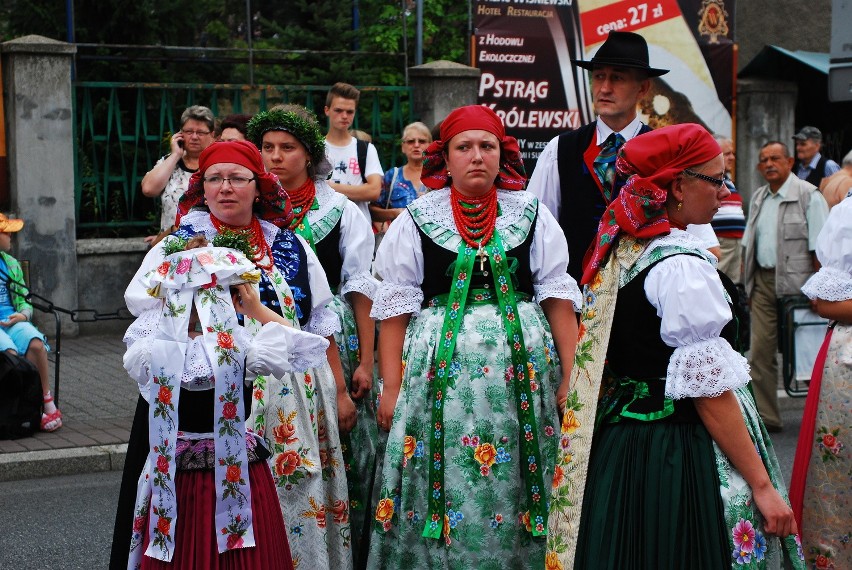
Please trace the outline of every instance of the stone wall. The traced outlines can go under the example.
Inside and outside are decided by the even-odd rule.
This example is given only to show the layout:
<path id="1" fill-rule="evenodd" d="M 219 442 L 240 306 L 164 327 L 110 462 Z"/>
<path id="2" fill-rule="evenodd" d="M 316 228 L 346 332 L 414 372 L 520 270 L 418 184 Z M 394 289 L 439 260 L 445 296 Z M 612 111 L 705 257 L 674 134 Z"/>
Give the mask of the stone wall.
<path id="1" fill-rule="evenodd" d="M 96 310 L 100 313 L 112 313 L 126 308 L 123 297 L 124 292 L 140 265 L 148 249 L 142 238 L 129 238 L 125 239 L 92 239 L 78 240 L 76 248 L 79 279 L 79 289 L 75 308 Z M 80 334 L 99 334 L 125 331 L 131 320 L 99 320 L 95 322 L 80 322 L 79 327 Z M 91 313 L 83 312 L 81 318 L 91 318 Z"/>

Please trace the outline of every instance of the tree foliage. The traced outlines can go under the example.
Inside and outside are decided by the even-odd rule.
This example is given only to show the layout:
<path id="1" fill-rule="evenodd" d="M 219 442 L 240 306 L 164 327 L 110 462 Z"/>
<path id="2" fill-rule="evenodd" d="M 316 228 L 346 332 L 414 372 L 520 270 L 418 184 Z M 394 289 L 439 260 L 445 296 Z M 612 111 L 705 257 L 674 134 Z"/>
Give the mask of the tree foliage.
<path id="1" fill-rule="evenodd" d="M 246 33 L 247 1 L 251 20 L 255 83 L 315 85 L 344 81 L 356 84 L 403 85 L 406 67 L 414 64 L 416 20 L 414 0 L 403 0 L 389 3 L 385 0 L 287 0 L 176 0 L 166 3 L 155 0 L 74 0 L 74 35 L 77 43 L 135 47 L 79 48 L 77 59 L 78 79 L 105 81 L 161 81 L 166 82 L 241 83 L 249 80 L 246 50 L 249 41 Z M 465 63 L 468 40 L 468 3 L 455 0 L 424 0 L 423 35 L 423 62 L 442 59 Z M 0 38 L 4 41 L 32 33 L 63 41 L 67 39 L 65 3 L 57 0 L 6 0 L 0 4 Z M 205 53 L 198 49 L 168 50 L 155 46 L 183 46 L 189 48 L 221 48 Z"/>

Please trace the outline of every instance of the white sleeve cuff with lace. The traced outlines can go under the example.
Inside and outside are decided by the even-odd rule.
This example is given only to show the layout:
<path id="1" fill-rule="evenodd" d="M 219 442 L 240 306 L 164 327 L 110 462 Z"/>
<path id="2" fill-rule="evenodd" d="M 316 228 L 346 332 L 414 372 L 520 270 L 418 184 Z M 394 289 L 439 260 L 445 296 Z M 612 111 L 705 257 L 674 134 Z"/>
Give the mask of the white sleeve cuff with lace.
<path id="1" fill-rule="evenodd" d="M 538 283 L 533 284 L 535 296 L 535 302 L 540 304 L 542 300 L 549 298 L 553 298 L 569 300 L 572 302 L 575 312 L 580 312 L 582 304 L 582 295 L 575 281 L 567 274 L 550 278 Z"/>
<path id="2" fill-rule="evenodd" d="M 365 271 L 352 276 L 341 286 L 340 293 L 342 297 L 352 292 L 361 293 L 373 301 L 378 287 L 378 282 L 369 271 Z"/>
<path id="3" fill-rule="evenodd" d="M 312 311 L 308 322 L 305 326 L 303 330 L 324 337 L 332 336 L 333 334 L 341 331 L 341 326 L 339 318 L 335 312 L 326 306 L 321 308 L 315 307 Z"/>
<path id="4" fill-rule="evenodd" d="M 422 288 L 415 286 L 392 284 L 385 281 L 380 284 L 375 295 L 370 316 L 377 320 L 382 320 L 408 313 L 414 316 L 419 315 L 424 298 Z"/>
<path id="5" fill-rule="evenodd" d="M 669 361 L 666 380 L 665 397 L 673 400 L 700 397 L 716 397 L 727 391 L 746 385 L 750 380 L 748 363 L 746 359 L 732 348 L 726 340 L 717 337 L 711 339 L 698 341 L 688 345 L 676 348 Z"/>
<path id="6" fill-rule="evenodd" d="M 802 292 L 811 299 L 820 299 L 833 302 L 852 299 L 852 275 L 843 270 L 828 266 L 823 266 L 817 273 L 811 276 L 802 288 Z"/>
<path id="7" fill-rule="evenodd" d="M 246 353 L 246 371 L 256 375 L 271 375 L 281 377 L 286 373 L 294 370 L 302 372 L 309 368 L 322 365 L 326 358 L 326 353 L 329 343 L 325 338 L 276 323 L 271 322 L 264 325 L 260 332 L 255 336 Z"/>

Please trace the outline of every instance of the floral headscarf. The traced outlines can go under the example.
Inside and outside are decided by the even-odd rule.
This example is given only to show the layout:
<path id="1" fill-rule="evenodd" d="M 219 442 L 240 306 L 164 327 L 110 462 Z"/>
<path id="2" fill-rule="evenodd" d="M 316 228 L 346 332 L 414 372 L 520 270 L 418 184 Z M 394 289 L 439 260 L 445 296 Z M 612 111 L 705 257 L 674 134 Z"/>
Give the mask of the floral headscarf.
<path id="1" fill-rule="evenodd" d="M 191 177 L 187 191 L 180 197 L 175 224 L 179 225 L 180 219 L 194 207 L 202 205 L 204 196 L 203 183 L 204 174 L 209 167 L 218 163 L 232 163 L 241 165 L 252 171 L 256 178 L 261 200 L 255 205 L 255 212 L 259 218 L 272 223 L 281 228 L 287 228 L 293 216 L 292 209 L 286 192 L 281 185 L 276 175 L 267 172 L 264 167 L 261 156 L 257 148 L 249 141 L 215 142 L 202 151 L 199 160 L 199 168 Z"/>
<path id="2" fill-rule="evenodd" d="M 481 105 L 471 105 L 454 109 L 441 124 L 440 140 L 433 141 L 426 150 L 423 163 L 421 182 L 429 188 L 438 189 L 446 187 L 450 182 L 444 155 L 445 145 L 452 137 L 466 130 L 482 130 L 492 133 L 500 140 L 501 150 L 501 160 L 500 169 L 495 182 L 496 188 L 510 190 L 522 190 L 526 182 L 525 172 L 517 141 L 514 137 L 506 136 L 502 121 L 492 109 Z"/>
<path id="3" fill-rule="evenodd" d="M 647 238 L 670 233 L 670 225 L 665 207 L 669 186 L 685 169 L 707 162 L 722 153 L 719 144 L 707 130 L 698 124 L 686 123 L 662 128 L 634 138 L 623 145 L 616 161 L 616 168 L 619 173 L 630 177 L 613 202 L 609 205 L 600 222 L 591 257 L 585 267 L 581 283 L 590 283 L 621 231 L 639 238 Z"/>

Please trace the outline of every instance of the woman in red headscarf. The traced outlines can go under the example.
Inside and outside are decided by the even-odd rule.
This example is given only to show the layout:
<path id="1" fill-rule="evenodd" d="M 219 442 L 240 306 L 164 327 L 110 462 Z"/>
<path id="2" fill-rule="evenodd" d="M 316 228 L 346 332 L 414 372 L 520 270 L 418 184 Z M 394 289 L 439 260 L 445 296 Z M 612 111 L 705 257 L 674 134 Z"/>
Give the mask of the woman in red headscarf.
<path id="1" fill-rule="evenodd" d="M 349 504 L 338 427 L 337 393 L 347 394 L 340 367 L 339 353 L 333 338 L 339 319 L 327 307 L 333 296 L 316 255 L 303 239 L 287 228 L 293 216 L 288 197 L 274 174 L 266 172 L 258 149 L 249 141 L 215 142 L 200 153 L 198 170 L 191 178 L 188 189 L 179 202 L 175 232 L 150 249 L 124 296 L 129 309 L 136 317 L 164 302 L 146 289 L 144 277 L 161 266 L 168 255 L 184 248 L 187 242 L 199 236 L 214 245 L 240 250 L 260 271 L 259 294 L 261 303 L 283 317 L 292 326 L 330 339 L 327 362 L 304 373 L 289 372 L 280 376 L 259 376 L 242 391 L 240 405 L 247 426 L 266 439 L 266 446 L 275 454 L 289 458 L 271 465 L 278 485 L 293 487 L 288 504 L 295 512 L 313 511 L 316 524 L 331 533 L 330 541 L 348 537 L 348 512 L 339 506 Z M 149 450 L 149 403 L 140 398 L 128 448 L 114 534 L 111 568 L 126 568 L 129 538 L 136 533 L 132 508 L 138 479 Z M 212 391 L 199 389 L 191 382 L 181 387 L 179 428 L 192 443 L 188 449 L 188 461 L 209 461 L 211 455 L 204 453 L 204 436 L 220 428 L 211 415 Z M 211 534 L 211 544 L 180 545 L 181 525 L 177 529 L 178 546 L 171 567 L 229 567 L 226 560 L 192 558 L 217 541 Z M 157 325 L 139 318 L 124 336 L 130 350 Z M 282 408 L 286 420 L 282 429 L 265 430 L 266 407 Z M 203 369 L 188 350 L 186 361 L 192 370 Z M 260 560 L 259 568 L 280 567 L 279 563 Z M 258 445 L 260 459 L 269 458 L 269 451 Z M 264 498 L 278 507 L 276 493 Z M 287 534 L 279 534 L 280 545 L 287 543 Z M 246 320 L 243 324 L 250 330 L 256 323 Z M 339 413 L 355 416 L 350 400 L 350 411 Z M 157 564 L 152 559 L 145 557 L 144 564 Z M 283 447 L 293 448 L 289 454 L 280 452 Z M 193 519 L 183 517 L 184 525 Z M 209 528 L 215 533 L 222 528 Z"/>
<path id="2" fill-rule="evenodd" d="M 749 377 L 745 359 L 731 346 L 733 327 L 730 301 L 715 268 L 715 259 L 685 229 L 687 225 L 708 223 L 729 191 L 724 184 L 724 164 L 719 145 L 702 126 L 686 124 L 658 129 L 626 143 L 615 165 L 629 180 L 603 217 L 583 281 L 586 285 L 574 388 L 589 391 L 572 398 L 588 405 L 576 411 L 573 425 L 563 422 L 563 448 L 571 451 L 560 457 L 559 468 L 573 471 L 556 488 L 553 500 L 564 514 L 576 515 L 582 503 L 579 531 L 562 544 L 555 536 L 548 555 L 553 567 L 608 569 L 720 569 L 754 562 L 756 567 L 779 567 L 781 544 L 775 535 L 788 538 L 795 553 L 793 513 L 775 487 L 784 485 L 747 388 Z M 585 456 L 589 456 L 584 495 L 581 486 Z M 595 414 L 598 386 L 603 391 Z"/>
<path id="3" fill-rule="evenodd" d="M 505 135 L 503 123 L 491 109 L 476 105 L 455 109 L 441 124 L 441 139 L 428 147 L 421 180 L 434 190 L 410 204 L 395 220 L 377 253 L 374 269 L 383 278 L 374 300 L 372 316 L 382 321 L 379 342 L 379 364 L 384 383 L 378 414 L 379 429 L 390 431 L 374 522 L 369 567 L 374 568 L 495 568 L 542 567 L 549 492 L 558 439 L 558 400 L 565 398 L 577 331 L 575 309 L 582 302 L 575 282 L 567 274 L 568 253 L 564 235 L 550 212 L 523 189 L 525 180 L 516 140 Z"/>

